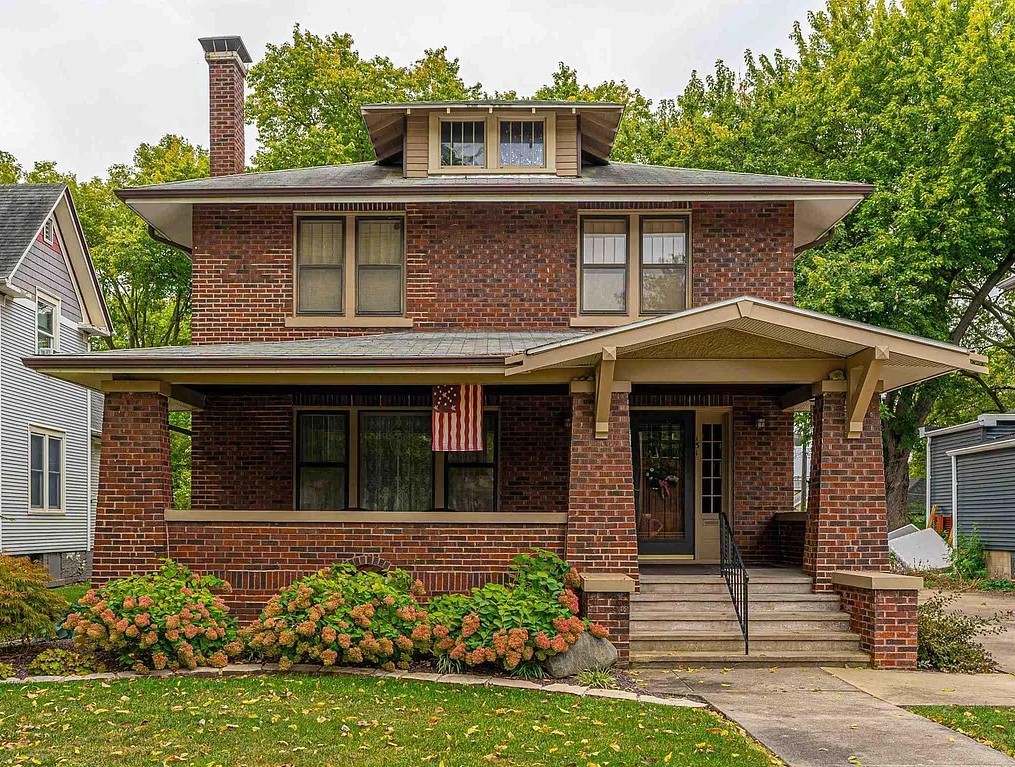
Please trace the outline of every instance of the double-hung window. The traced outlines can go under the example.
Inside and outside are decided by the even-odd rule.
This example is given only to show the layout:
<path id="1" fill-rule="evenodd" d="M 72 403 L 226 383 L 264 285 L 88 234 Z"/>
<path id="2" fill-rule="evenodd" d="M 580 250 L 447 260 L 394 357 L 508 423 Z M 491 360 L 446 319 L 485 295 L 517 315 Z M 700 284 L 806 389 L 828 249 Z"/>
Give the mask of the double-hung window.
<path id="1" fill-rule="evenodd" d="M 357 314 L 368 315 L 399 315 L 403 314 L 404 254 L 402 234 L 402 219 L 359 218 L 356 223 L 356 306 Z"/>
<path id="2" fill-rule="evenodd" d="M 584 314 L 622 314 L 627 312 L 628 254 L 628 218 L 602 218 L 588 217 L 581 220 L 581 309 Z"/>
<path id="3" fill-rule="evenodd" d="M 297 309 L 299 314 L 342 314 L 344 307 L 345 233 L 345 219 L 323 219 L 309 218 L 298 220 L 297 265 Z"/>
<path id="4" fill-rule="evenodd" d="M 687 280 L 687 218 L 661 218 L 643 217 L 641 221 L 640 276 L 641 280 L 640 309 L 643 314 L 678 312 L 686 308 Z"/>
<path id="5" fill-rule="evenodd" d="M 323 412 L 299 412 L 297 426 L 298 440 L 297 463 L 297 508 L 316 510 L 344 509 L 347 505 L 348 469 L 348 413 L 340 411 Z"/>
<path id="6" fill-rule="evenodd" d="M 57 338 L 59 318 L 59 302 L 51 302 L 37 297 L 36 308 L 37 332 L 37 353 L 51 353 L 57 350 Z"/>
<path id="7" fill-rule="evenodd" d="M 29 451 L 29 493 L 30 509 L 38 511 L 61 511 L 63 507 L 63 498 L 64 436 L 60 433 L 33 428 L 30 432 Z"/>
<path id="8" fill-rule="evenodd" d="M 484 450 L 474 452 L 451 452 L 446 454 L 445 463 L 445 505 L 450 511 L 471 512 L 480 512 L 496 510 L 497 424 L 497 413 L 487 411 L 484 415 Z"/>

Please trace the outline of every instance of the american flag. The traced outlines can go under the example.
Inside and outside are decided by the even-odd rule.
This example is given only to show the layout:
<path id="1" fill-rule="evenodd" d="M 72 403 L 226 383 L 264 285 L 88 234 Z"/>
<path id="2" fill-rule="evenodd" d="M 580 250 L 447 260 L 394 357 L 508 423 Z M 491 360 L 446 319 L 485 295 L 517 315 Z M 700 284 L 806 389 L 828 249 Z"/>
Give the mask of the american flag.
<path id="1" fill-rule="evenodd" d="M 437 451 L 451 452 L 466 451 L 480 451 L 484 449 L 483 438 L 483 394 L 481 385 L 441 385 L 433 387 L 432 440 L 432 450 Z"/>

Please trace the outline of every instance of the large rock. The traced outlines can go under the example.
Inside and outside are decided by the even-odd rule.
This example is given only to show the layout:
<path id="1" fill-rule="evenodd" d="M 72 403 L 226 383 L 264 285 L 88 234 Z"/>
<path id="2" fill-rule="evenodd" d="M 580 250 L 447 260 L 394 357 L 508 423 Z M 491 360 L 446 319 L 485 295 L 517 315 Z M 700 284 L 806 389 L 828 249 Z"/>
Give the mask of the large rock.
<path id="1" fill-rule="evenodd" d="M 569 650 L 551 657 L 546 662 L 546 670 L 552 678 L 559 678 L 572 676 L 583 670 L 592 669 L 606 669 L 615 664 L 618 658 L 618 652 L 614 645 L 606 639 L 593 637 L 587 632 L 583 632 Z"/>

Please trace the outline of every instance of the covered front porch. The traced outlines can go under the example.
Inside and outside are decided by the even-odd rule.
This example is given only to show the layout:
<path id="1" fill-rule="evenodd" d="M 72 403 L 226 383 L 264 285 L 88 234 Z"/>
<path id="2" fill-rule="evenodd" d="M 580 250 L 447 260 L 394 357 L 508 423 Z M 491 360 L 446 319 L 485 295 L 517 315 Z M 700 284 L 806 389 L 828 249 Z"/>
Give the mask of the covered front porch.
<path id="1" fill-rule="evenodd" d="M 815 592 L 833 592 L 835 571 L 888 569 L 878 392 L 958 369 L 982 370 L 981 360 L 962 349 L 747 297 L 596 332 L 413 332 L 274 343 L 230 344 L 30 358 L 26 364 L 106 393 L 94 571 L 98 581 L 149 569 L 166 556 L 231 581 L 240 615 L 252 617 L 271 594 L 300 575 L 343 559 L 365 566 L 407 568 L 433 592 L 463 590 L 504 576 L 514 555 L 535 546 L 555 551 L 583 573 L 585 612 L 610 627 L 625 657 L 630 637 L 630 594 L 638 589 L 641 566 L 716 563 L 723 519 L 748 567 L 786 562 L 801 566 Z M 484 450 L 454 453 L 429 449 L 433 386 L 482 385 Z M 773 521 L 793 508 L 793 411 L 811 408 L 814 445 L 804 539 L 793 560 Z M 192 508 L 172 509 L 168 414 L 171 408 L 192 409 Z"/>

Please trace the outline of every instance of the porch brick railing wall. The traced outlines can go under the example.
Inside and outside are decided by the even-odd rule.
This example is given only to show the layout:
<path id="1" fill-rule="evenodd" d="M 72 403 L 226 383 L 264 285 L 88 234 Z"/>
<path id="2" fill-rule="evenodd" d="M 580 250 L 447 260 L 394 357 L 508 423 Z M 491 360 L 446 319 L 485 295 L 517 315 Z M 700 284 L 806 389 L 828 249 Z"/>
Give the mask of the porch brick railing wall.
<path id="1" fill-rule="evenodd" d="M 791 304 L 793 297 L 793 204 L 789 202 L 713 202 L 671 203 L 614 202 L 606 203 L 430 203 L 194 205 L 192 340 L 199 343 L 287 340 L 378 332 L 384 329 L 285 327 L 285 317 L 293 313 L 293 224 L 296 211 L 392 211 L 406 214 L 406 308 L 417 329 L 570 329 L 569 321 L 577 313 L 578 210 L 637 209 L 655 213 L 691 209 L 691 264 L 692 304 L 702 305 L 746 294 Z"/>
<path id="2" fill-rule="evenodd" d="M 172 487 L 168 421 L 168 401 L 164 396 L 154 393 L 107 393 L 104 399 L 103 429 L 92 574 L 92 581 L 100 585 L 112 579 L 155 569 L 166 554 L 167 533 L 163 511 L 172 505 Z"/>
<path id="3" fill-rule="evenodd" d="M 888 569 L 887 516 L 879 400 L 875 397 L 865 418 L 862 434 L 856 439 L 847 439 L 845 394 L 836 392 L 816 396 L 812 408 L 813 444 L 804 551 L 804 572 L 815 578 L 815 591 L 832 591 L 831 573 L 837 570 L 865 570 L 884 571 Z"/>
<path id="4" fill-rule="evenodd" d="M 918 589 L 866 589 L 836 584 L 836 590 L 840 595 L 842 607 L 850 616 L 851 630 L 860 636 L 860 648 L 871 655 L 871 663 L 875 668 L 911 670 L 917 668 L 917 617 Z"/>

